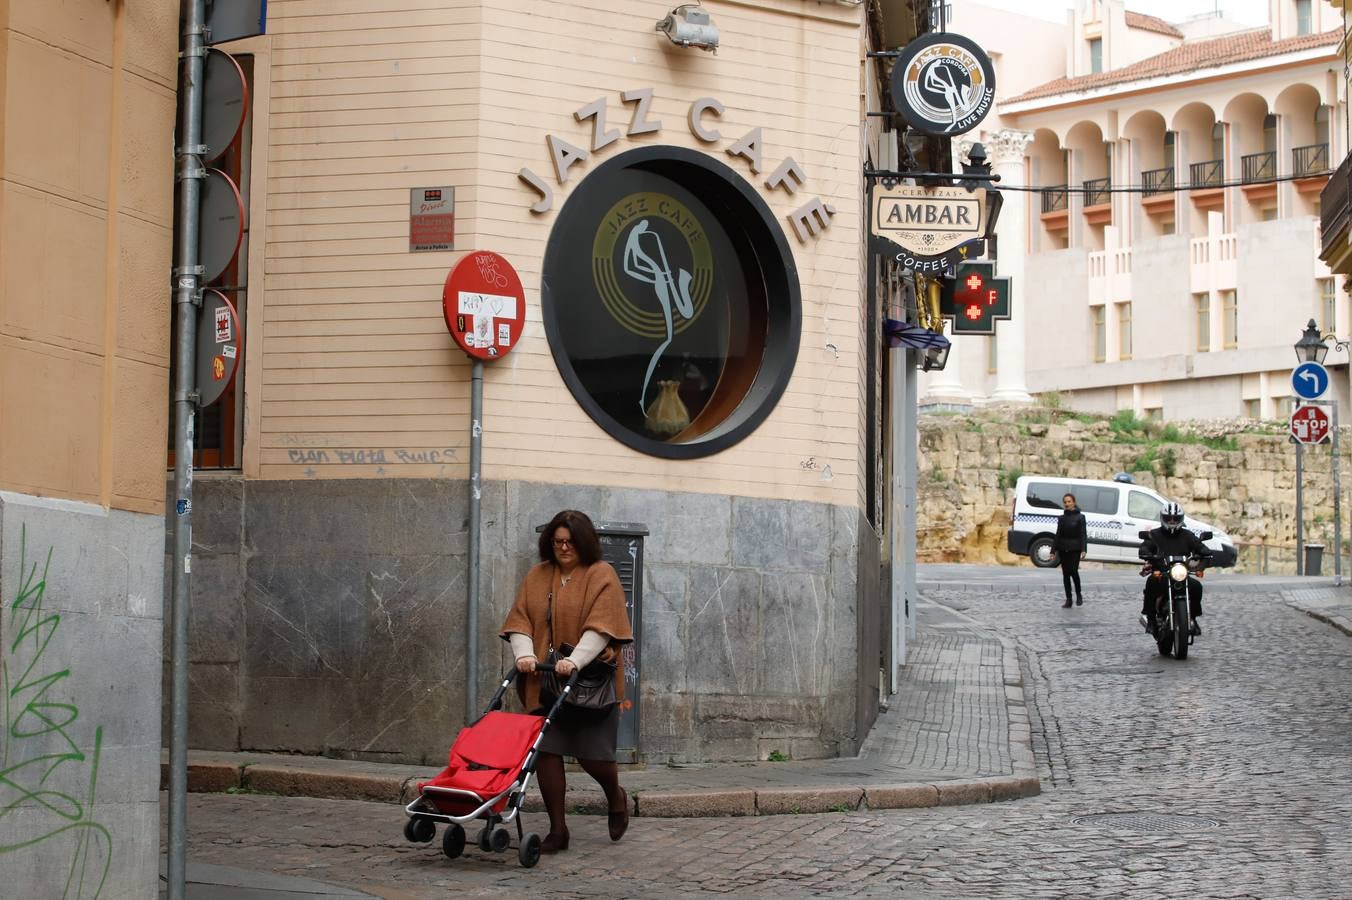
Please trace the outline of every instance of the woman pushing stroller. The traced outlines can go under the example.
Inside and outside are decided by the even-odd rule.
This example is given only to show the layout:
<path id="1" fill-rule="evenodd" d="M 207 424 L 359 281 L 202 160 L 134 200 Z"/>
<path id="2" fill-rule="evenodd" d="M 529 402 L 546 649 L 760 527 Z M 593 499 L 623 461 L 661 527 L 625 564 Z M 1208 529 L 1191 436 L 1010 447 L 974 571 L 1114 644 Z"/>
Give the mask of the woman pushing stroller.
<path id="1" fill-rule="evenodd" d="M 501 630 L 501 637 L 509 642 L 516 661 L 518 691 L 526 710 L 543 715 L 545 710 L 536 663 L 552 661 L 560 681 L 595 660 L 614 665 L 616 698 L 623 699 L 624 668 L 619 659 L 621 646 L 633 640 L 622 587 L 613 566 L 601 560 L 600 543 L 590 519 L 584 513 L 567 509 L 556 514 L 539 536 L 539 562 L 527 574 Z M 626 831 L 629 819 L 628 796 L 619 783 L 616 750 L 620 710 L 618 703 L 598 711 L 564 704 L 540 742 L 536 776 L 551 826 L 539 849 L 548 853 L 567 849 L 570 840 L 564 810 L 566 783 L 563 756 L 572 756 L 603 789 L 608 803 L 608 828 L 611 839 L 618 841 Z"/>

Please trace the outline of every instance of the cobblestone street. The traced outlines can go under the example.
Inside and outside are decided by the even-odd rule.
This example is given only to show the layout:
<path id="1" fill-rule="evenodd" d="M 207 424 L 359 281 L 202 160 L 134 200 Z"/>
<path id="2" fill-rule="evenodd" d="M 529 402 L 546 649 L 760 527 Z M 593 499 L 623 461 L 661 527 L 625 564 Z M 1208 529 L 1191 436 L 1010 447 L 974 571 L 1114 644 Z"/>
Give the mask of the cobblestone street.
<path id="1" fill-rule="evenodd" d="M 1184 663 L 1162 658 L 1135 621 L 1140 595 L 1120 582 L 1100 589 L 1086 572 L 1086 606 L 1062 610 L 1058 592 L 930 590 L 926 596 L 1017 642 L 1044 794 L 1013 802 L 930 809 L 710 819 L 636 818 L 622 843 L 610 844 L 601 817 L 574 817 L 572 849 L 523 871 L 512 854 L 488 855 L 471 848 L 460 860 L 445 860 L 437 844 L 412 846 L 401 837 L 402 813 L 395 805 L 247 795 L 194 795 L 190 798 L 191 860 L 266 870 L 341 883 L 389 898 L 464 895 L 616 897 L 726 893 L 764 897 L 824 894 L 960 897 L 1348 897 L 1352 891 L 1352 637 L 1263 593 L 1209 586 L 1203 634 Z M 533 813 L 526 825 L 545 832 L 544 815 Z"/>

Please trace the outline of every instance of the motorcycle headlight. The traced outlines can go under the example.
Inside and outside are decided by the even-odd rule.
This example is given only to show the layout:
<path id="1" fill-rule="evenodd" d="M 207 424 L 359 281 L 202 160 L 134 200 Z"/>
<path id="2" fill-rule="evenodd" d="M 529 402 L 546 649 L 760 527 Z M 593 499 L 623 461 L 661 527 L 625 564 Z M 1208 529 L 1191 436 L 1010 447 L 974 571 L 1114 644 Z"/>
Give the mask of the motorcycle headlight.
<path id="1" fill-rule="evenodd" d="M 1169 572 L 1171 579 L 1177 582 L 1181 582 L 1185 581 L 1188 575 L 1188 570 L 1186 564 L 1179 562 L 1175 562 L 1171 567 Z"/>

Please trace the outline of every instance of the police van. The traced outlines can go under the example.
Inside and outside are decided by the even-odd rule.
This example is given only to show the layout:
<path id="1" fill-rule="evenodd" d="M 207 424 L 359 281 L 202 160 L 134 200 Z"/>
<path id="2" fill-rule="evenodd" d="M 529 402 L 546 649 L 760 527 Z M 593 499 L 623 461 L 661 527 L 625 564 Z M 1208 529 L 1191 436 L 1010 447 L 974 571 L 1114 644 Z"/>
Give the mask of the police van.
<path id="1" fill-rule="evenodd" d="M 1139 563 L 1140 531 L 1159 527 L 1161 510 L 1169 501 L 1153 490 L 1129 481 L 1129 475 L 1110 481 L 1023 475 L 1016 482 L 1011 526 L 1006 540 L 1011 553 L 1028 556 L 1037 567 L 1055 567 L 1058 561 L 1054 543 L 1058 519 L 1063 509 L 1062 499 L 1067 492 L 1075 496 L 1078 507 L 1085 517 L 1088 542 L 1086 558 L 1095 561 Z M 1183 526 L 1199 534 L 1209 531 L 1213 536 L 1205 542 L 1215 555 L 1213 565 L 1233 566 L 1238 558 L 1234 542 L 1223 530 L 1187 515 Z"/>

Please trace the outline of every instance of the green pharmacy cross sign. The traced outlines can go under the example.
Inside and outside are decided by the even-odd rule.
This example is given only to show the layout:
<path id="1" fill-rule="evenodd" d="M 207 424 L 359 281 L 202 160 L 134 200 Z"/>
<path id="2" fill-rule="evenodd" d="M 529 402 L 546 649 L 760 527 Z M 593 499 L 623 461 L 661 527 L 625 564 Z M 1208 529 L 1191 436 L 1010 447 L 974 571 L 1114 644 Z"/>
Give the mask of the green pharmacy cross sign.
<path id="1" fill-rule="evenodd" d="M 991 262 L 963 262 L 957 267 L 955 279 L 945 285 L 941 298 L 941 315 L 953 318 L 952 334 L 995 335 L 996 321 L 1008 321 L 1011 317 L 1011 278 L 995 276 L 995 265 Z"/>

